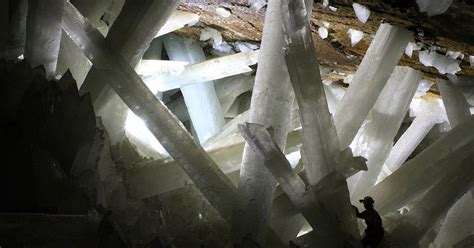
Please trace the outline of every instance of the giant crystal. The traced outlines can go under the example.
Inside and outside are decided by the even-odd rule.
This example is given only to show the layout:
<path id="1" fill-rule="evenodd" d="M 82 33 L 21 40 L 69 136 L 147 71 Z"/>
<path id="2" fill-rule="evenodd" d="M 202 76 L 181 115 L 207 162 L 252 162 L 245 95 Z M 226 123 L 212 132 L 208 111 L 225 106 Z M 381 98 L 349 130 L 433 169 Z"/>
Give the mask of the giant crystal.
<path id="1" fill-rule="evenodd" d="M 284 0 L 282 10 L 284 35 L 287 43 L 285 47 L 285 56 L 288 70 L 298 104 L 302 128 L 301 132 L 303 145 L 301 152 L 305 173 L 309 186 L 313 187 L 317 185 L 321 187 L 316 193 L 317 197 L 323 197 L 324 193 L 331 185 L 338 185 L 338 189 L 331 193 L 332 197 L 327 199 L 326 204 L 333 208 L 313 209 L 317 214 L 333 216 L 339 216 L 335 219 L 327 218 L 328 223 L 318 223 L 322 225 L 327 225 L 331 222 L 340 222 L 345 234 L 356 234 L 357 226 L 350 203 L 346 180 L 338 181 L 342 171 L 341 165 L 337 164 L 339 156 L 339 146 L 336 133 L 328 107 L 322 81 L 320 77 L 319 64 L 316 58 L 309 24 L 305 14 L 303 1 L 298 1 L 291 2 Z M 338 175 L 333 177 L 329 174 Z"/>
<path id="2" fill-rule="evenodd" d="M 28 9 L 27 26 L 25 50 L 25 57 L 34 68 L 39 65 L 43 65 L 45 69 L 47 77 L 52 78 L 56 70 L 57 63 L 61 39 L 61 19 L 63 14 L 64 0 L 49 0 L 45 1 L 33 0 L 28 1 Z"/>
<path id="3" fill-rule="evenodd" d="M 406 247 L 416 247 L 416 245 L 429 228 L 451 208 L 455 202 L 465 194 L 474 180 L 474 168 L 472 161 L 474 158 L 474 143 L 472 142 L 464 148 L 464 153 L 471 155 L 466 156 L 458 163 L 453 164 L 444 174 L 442 179 L 435 184 L 432 189 L 427 192 L 425 196 L 414 204 L 411 210 L 401 219 L 401 223 L 394 229 L 391 235 L 393 240 L 402 244 Z"/>
<path id="4" fill-rule="evenodd" d="M 178 3 L 176 0 L 158 1 L 148 1 L 142 0 L 133 2 L 127 1 L 124 5 L 120 15 L 112 27 L 108 35 L 106 40 L 110 47 L 115 50 L 134 68 L 138 63 L 156 34 L 173 12 Z M 121 142 L 125 135 L 125 126 L 128 115 L 128 108 L 107 83 L 107 75 L 99 71 L 98 66 L 93 66 L 87 75 L 85 80 L 80 89 L 81 93 L 90 92 L 96 113 L 102 117 L 105 126 L 109 132 L 112 145 Z"/>
<path id="5" fill-rule="evenodd" d="M 219 169 L 209 156 L 195 141 L 183 126 L 161 101 L 156 98 L 126 61 L 112 50 L 99 32 L 90 25 L 71 4 L 66 3 L 62 24 L 63 28 L 73 40 L 83 51 L 98 69 L 97 72 L 107 73 L 108 82 L 134 113 L 145 121 L 146 125 L 183 169 L 194 181 L 203 194 L 225 219 L 230 217 L 236 192 L 235 188 L 229 180 Z"/>
<path id="6" fill-rule="evenodd" d="M 474 128 L 474 117 L 470 117 L 469 119 L 452 129 L 415 157 L 407 162 L 387 178 L 376 185 L 365 194 L 374 198 L 377 203 L 377 207 L 380 213 L 384 214 L 399 209 L 419 195 L 427 190 L 444 176 L 446 170 L 455 164 L 459 163 L 470 154 L 465 152 L 465 147 L 474 140 L 474 133 L 470 131 Z"/>
<path id="7" fill-rule="evenodd" d="M 213 136 L 217 134 L 225 124 L 221 107 L 214 88 L 214 81 L 208 81 L 181 87 L 181 93 L 182 93 L 195 131 L 200 142 L 203 143 Z M 164 45 L 171 60 L 187 62 L 194 64 L 205 60 L 205 56 L 203 51 L 199 44 L 190 39 L 177 36 L 173 34 L 169 34 L 164 37 Z"/>
<path id="8" fill-rule="evenodd" d="M 351 146 L 353 146 L 353 152 L 366 158 L 368 170 L 367 172 L 362 172 L 353 194 L 356 196 L 361 196 L 371 187 L 375 184 L 378 176 L 382 168 L 383 162 L 391 149 L 393 140 L 406 114 L 411 102 L 417 88 L 417 84 L 421 78 L 420 72 L 407 67 L 396 67 L 374 106 L 371 112 L 371 121 L 364 126 L 361 133 Z"/>
<path id="9" fill-rule="evenodd" d="M 415 117 L 415 118 L 409 127 L 398 140 L 392 148 L 384 163 L 382 170 L 379 175 L 378 181 L 381 181 L 400 167 L 404 163 L 433 127 L 436 123 L 440 122 L 437 112 L 439 111 L 435 103 L 427 103 L 424 107 L 422 113 Z"/>
<path id="10" fill-rule="evenodd" d="M 471 114 L 470 113 L 469 106 L 464 96 L 461 91 L 461 89 L 455 86 L 450 82 L 442 79 L 438 79 L 437 83 L 440 91 L 441 95 L 446 111 L 449 122 L 451 127 L 453 127 L 457 125 L 468 118 Z"/>
<path id="11" fill-rule="evenodd" d="M 275 133 L 274 137 L 280 147 L 285 147 L 292 104 L 294 97 L 291 93 L 291 87 L 283 55 L 283 36 L 281 26 L 281 0 L 270 0 L 267 7 L 260 51 L 259 55 L 257 73 L 253 90 L 250 111 L 250 122 L 258 123 L 267 126 L 273 126 Z M 233 227 L 234 242 L 239 243 L 247 236 L 262 246 L 265 246 L 264 238 L 270 213 L 271 201 L 276 184 L 275 179 L 262 164 L 261 160 L 250 147 L 246 144 L 240 173 L 238 202 L 234 212 Z"/>
<path id="12" fill-rule="evenodd" d="M 391 73 L 400 59 L 407 44 L 412 36 L 412 32 L 399 27 L 386 24 L 381 24 L 358 69 L 344 97 L 335 114 L 334 119 L 341 149 L 349 146 L 370 110 L 373 106 L 384 87 Z"/>
<path id="13" fill-rule="evenodd" d="M 165 91 L 184 87 L 193 84 L 206 82 L 244 73 L 252 72 L 252 69 L 248 66 L 257 64 L 258 54 L 258 50 L 255 51 L 243 52 L 237 54 L 229 55 L 204 61 L 203 55 L 195 52 L 195 56 L 199 56 L 200 59 L 195 59 L 194 63 L 185 66 L 183 72 L 172 75 L 168 75 L 158 72 L 143 77 L 143 79 L 147 85 L 159 91 Z M 165 42 L 165 48 L 166 47 L 177 46 L 176 42 Z M 177 53 L 176 51 L 190 50 L 192 48 L 186 49 L 178 49 L 175 47 L 172 54 Z M 192 50 L 197 51 L 195 45 L 189 45 L 194 48 Z M 176 56 L 170 55 L 173 57 L 179 57 L 183 58 L 184 56 Z M 173 40 L 178 39 L 175 35 Z M 165 41 L 168 39 L 165 35 Z M 183 43 L 185 44 L 191 41 L 185 42 Z"/>
<path id="14" fill-rule="evenodd" d="M 244 125 L 240 125 L 239 130 L 248 143 L 262 159 L 264 164 L 277 180 L 284 191 L 293 204 L 297 207 L 319 236 L 325 237 L 325 247 L 341 247 L 344 242 L 351 240 L 358 235 L 355 231 L 356 223 L 352 221 L 346 221 L 354 218 L 354 214 L 350 205 L 344 206 L 341 204 L 345 199 L 332 200 L 335 194 L 339 196 L 344 195 L 348 202 L 349 194 L 345 180 L 337 173 L 331 173 L 326 176 L 317 184 L 313 186 L 307 186 L 291 167 L 290 163 L 286 159 L 276 143 L 265 128 L 261 125 L 252 123 L 247 123 Z M 338 209 L 338 212 L 332 212 L 331 209 Z"/>

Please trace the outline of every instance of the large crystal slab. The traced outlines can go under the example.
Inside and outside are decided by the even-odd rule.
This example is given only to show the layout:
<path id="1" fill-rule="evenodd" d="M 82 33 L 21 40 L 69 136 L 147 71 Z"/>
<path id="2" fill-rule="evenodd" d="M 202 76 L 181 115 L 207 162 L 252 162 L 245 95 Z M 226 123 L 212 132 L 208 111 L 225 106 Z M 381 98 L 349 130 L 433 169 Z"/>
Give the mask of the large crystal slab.
<path id="1" fill-rule="evenodd" d="M 215 89 L 222 107 L 223 112 L 226 113 L 232 105 L 238 96 L 242 94 L 251 90 L 254 86 L 255 76 L 248 75 L 242 74 L 244 75 L 238 75 L 231 77 L 221 79 L 217 81 L 216 80 Z"/>
<path id="2" fill-rule="evenodd" d="M 218 133 L 225 124 L 222 110 L 214 88 L 214 81 L 203 81 L 203 82 L 190 85 L 180 87 L 195 131 L 200 142 L 204 143 L 211 137 Z M 163 38 L 165 48 L 171 60 L 188 62 L 191 64 L 195 64 L 205 60 L 205 56 L 204 52 L 197 42 L 176 35 L 170 34 Z M 192 80 L 192 68 L 191 73 L 183 75 L 180 80 Z M 199 69 L 193 73 L 200 71 Z"/>
<path id="3" fill-rule="evenodd" d="M 169 75 L 158 73 L 145 76 L 143 78 L 146 84 L 160 91 L 166 91 L 184 87 L 188 85 L 215 80 L 243 73 L 251 72 L 252 70 L 249 66 L 257 64 L 258 54 L 258 50 L 255 51 L 243 52 L 208 60 L 201 59 L 195 63 L 185 66 L 184 71 L 178 74 L 173 75 Z M 165 48 L 166 47 L 170 47 L 169 43 L 165 42 Z M 168 39 L 165 36 L 165 41 Z"/>
<path id="4" fill-rule="evenodd" d="M 438 235 L 434 241 L 435 247 L 451 247 L 461 240 L 465 237 L 473 233 L 474 227 L 474 208 L 471 207 L 474 205 L 474 201 L 470 192 L 465 194 L 461 199 L 457 201 L 455 205 L 451 208 L 446 216 L 442 222 L 443 224 L 440 229 Z M 471 247 L 474 246 L 474 243 L 471 243 Z"/>
<path id="5" fill-rule="evenodd" d="M 394 26 L 387 24 L 381 24 L 360 65 L 359 66 L 350 86 L 336 112 L 334 116 L 334 120 L 341 148 L 349 146 L 370 110 L 373 106 L 383 89 L 392 72 L 400 59 L 406 46 L 413 35 L 411 32 L 400 27 Z"/>
<path id="6" fill-rule="evenodd" d="M 235 188 L 227 177 L 221 172 L 217 166 L 207 154 L 196 142 L 183 126 L 161 101 L 157 99 L 125 60 L 114 52 L 98 31 L 89 24 L 72 5 L 66 2 L 62 24 L 63 28 L 73 40 L 83 51 L 97 68 L 99 72 L 105 73 L 111 86 L 136 115 L 143 119 L 150 130 L 182 168 L 192 179 L 207 199 L 224 218 L 230 218 L 236 193 Z"/>
<path id="7" fill-rule="evenodd" d="M 20 56 L 24 54 L 25 43 L 26 35 L 26 23 L 28 8 L 28 0 L 19 0 L 17 1 L 3 1 L 5 2 L 9 2 L 9 9 L 10 13 L 8 33 L 8 38 L 6 46 L 5 56 L 7 60 L 15 60 Z"/>
<path id="8" fill-rule="evenodd" d="M 409 127 L 398 140 L 392 148 L 384 163 L 382 170 L 379 175 L 378 181 L 381 181 L 398 169 L 408 158 L 423 139 L 438 121 L 437 115 L 432 112 L 436 111 L 434 104 L 430 104 L 425 107 L 425 111 L 421 115 L 416 116 L 414 120 Z"/>
<path id="9" fill-rule="evenodd" d="M 321 79 L 319 69 L 319 64 L 316 58 L 309 25 L 304 16 L 298 15 L 298 11 L 305 11 L 304 6 L 298 6 L 299 1 L 294 5 L 288 7 L 288 3 L 284 1 L 282 9 L 284 35 L 287 43 L 285 47 L 285 57 L 288 70 L 299 109 L 299 114 L 301 119 L 303 147 L 302 148 L 306 174 L 310 185 L 315 185 L 321 179 L 336 169 L 336 163 L 335 159 L 339 151 L 339 147 L 336 132 L 329 112 L 325 93 Z"/>
<path id="10" fill-rule="evenodd" d="M 158 160 L 147 162 L 127 171 L 127 180 L 130 194 L 134 197 L 141 199 L 161 194 L 183 187 L 187 184 L 193 183 L 189 176 L 177 164 L 175 160 L 167 161 Z M 227 137 L 234 142 L 224 144 L 221 146 L 212 148 L 207 151 L 209 155 L 218 166 L 222 172 L 227 175 L 238 172 L 240 169 L 244 147 L 244 141 L 239 134 L 234 134 Z M 297 132 L 289 132 L 288 139 L 285 150 L 294 151 L 301 144 L 301 140 Z"/>
<path id="11" fill-rule="evenodd" d="M 284 40 L 283 39 L 281 17 L 281 0 L 273 0 L 268 2 L 263 31 L 255 82 L 253 90 L 250 111 L 250 122 L 262 124 L 266 126 L 273 126 L 275 140 L 281 147 L 285 146 L 290 117 L 291 109 L 294 99 L 291 88 L 282 49 Z M 240 172 L 238 203 L 235 208 L 233 219 L 233 238 L 235 243 L 239 243 L 246 236 L 265 248 L 264 238 L 267 226 L 272 197 L 276 184 L 275 179 L 262 164 L 261 160 L 250 147 L 246 146 L 244 152 L 242 166 Z"/>
<path id="12" fill-rule="evenodd" d="M 175 9 L 178 3 L 176 0 L 158 1 L 151 1 L 141 0 L 139 1 L 127 1 L 124 5 L 119 17 L 118 17 L 107 36 L 106 40 L 110 47 L 118 52 L 134 68 L 135 68 L 157 32 Z M 97 71 L 99 67 L 93 66 L 87 75 L 85 80 L 80 89 L 82 93 L 89 92 L 93 101 L 95 110 L 98 115 L 102 117 L 103 122 L 109 133 L 112 144 L 122 141 L 126 134 L 126 121 L 128 117 L 128 109 L 121 99 L 110 87 L 106 82 L 108 81 L 106 74 Z"/>
<path id="13" fill-rule="evenodd" d="M 159 31 L 156 37 L 162 36 L 184 27 L 191 26 L 198 22 L 200 18 L 199 15 L 179 10 L 175 10 L 177 11 L 174 11 L 165 24 Z"/>
<path id="14" fill-rule="evenodd" d="M 74 42 L 63 32 L 61 42 L 57 66 L 56 70 L 56 74 L 63 75 L 68 70 L 71 72 L 79 88 L 81 87 L 92 65 L 85 55 L 83 55 L 81 50 L 75 46 Z M 111 4 L 113 0 L 73 0 L 72 3 L 81 13 L 84 16 L 89 20 L 94 27 L 98 28 L 103 25 L 105 25 L 101 19 L 107 9 Z"/>
<path id="15" fill-rule="evenodd" d="M 61 19 L 63 14 L 64 0 L 30 0 L 28 3 L 28 9 L 27 26 L 25 50 L 25 57 L 30 63 L 32 67 L 43 65 L 45 69 L 47 77 L 53 77 L 56 70 L 57 63 L 61 39 Z"/>
<path id="16" fill-rule="evenodd" d="M 138 1 L 127 1 L 123 7 L 122 11 L 107 35 L 107 41 L 111 48 L 116 51 L 127 60 L 134 69 L 137 65 L 153 39 L 175 9 L 179 1 L 172 0 L 162 1 L 152 1 L 140 0 Z M 93 67 L 89 73 L 84 83 L 81 88 L 81 92 L 90 92 L 95 106 L 100 106 L 113 98 L 113 93 L 110 93 L 110 87 L 106 85 L 107 78 L 101 78 L 99 73 Z M 96 102 L 98 98 L 102 98 L 100 102 Z"/>
<path id="17" fill-rule="evenodd" d="M 371 187 L 375 184 L 378 176 L 382 168 L 384 161 L 392 147 L 393 141 L 407 112 L 418 85 L 421 78 L 421 73 L 408 67 L 396 67 L 380 95 L 371 111 L 371 121 L 364 126 L 361 133 L 351 146 L 353 146 L 353 152 L 358 155 L 367 158 L 367 163 L 368 171 L 362 172 L 358 182 L 353 193 L 356 196 L 361 196 Z"/>
<path id="18" fill-rule="evenodd" d="M 262 125 L 250 123 L 244 125 L 240 125 L 239 130 L 248 143 L 263 160 L 264 164 L 277 180 L 284 191 L 294 205 L 299 209 L 310 225 L 322 235 L 332 239 L 325 244 L 326 247 L 339 247 L 346 241 L 358 236 L 356 229 L 357 226 L 355 221 L 347 221 L 354 218 L 354 214 L 350 205 L 343 206 L 341 201 L 338 202 L 330 199 L 337 195 L 345 194 L 345 198 L 349 199 L 349 193 L 347 189 L 347 185 L 344 178 L 337 173 L 330 173 L 316 185 L 307 187 L 303 181 L 296 173 L 266 129 Z M 331 209 L 336 209 L 340 210 L 332 213 Z"/>
<path id="19" fill-rule="evenodd" d="M 62 75 L 69 70 L 72 74 L 76 82 L 78 88 L 80 88 L 86 78 L 87 74 L 92 66 L 92 64 L 82 52 L 74 43 L 65 32 L 62 32 L 62 36 L 61 41 L 57 66 L 56 70 L 56 74 Z"/>
<path id="20" fill-rule="evenodd" d="M 446 111 L 449 122 L 451 127 L 454 127 L 465 120 L 471 115 L 470 113 L 469 106 L 466 99 L 462 93 L 461 89 L 455 86 L 450 82 L 445 80 L 439 79 L 437 82 Z"/>
<path id="21" fill-rule="evenodd" d="M 465 151 L 466 147 L 474 140 L 474 135 L 471 131 L 474 127 L 474 117 L 470 117 L 468 120 L 460 124 L 442 136 L 435 142 L 415 157 L 407 162 L 392 174 L 376 185 L 365 194 L 372 196 L 377 203 L 377 207 L 380 213 L 383 214 L 396 210 L 402 207 L 426 190 L 443 177 L 447 170 L 456 163 L 458 163 L 468 156 Z"/>
<path id="22" fill-rule="evenodd" d="M 398 242 L 405 247 L 414 247 L 422 237 L 432 226 L 439 218 L 443 217 L 449 209 L 453 206 L 455 202 L 465 194 L 474 180 L 474 168 L 472 161 L 474 158 L 474 143 L 472 143 L 463 151 L 469 155 L 460 161 L 460 164 L 455 164 L 445 171 L 443 178 L 438 182 L 427 192 L 425 196 L 414 204 L 411 210 L 401 219 L 401 223 L 392 231 L 391 236 L 393 240 Z"/>
<path id="23" fill-rule="evenodd" d="M 285 47 L 285 56 L 288 70 L 298 104 L 302 128 L 301 133 L 303 145 L 301 150 L 305 173 L 309 186 L 321 186 L 321 192 L 328 190 L 329 185 L 338 185 L 338 190 L 332 191 L 332 197 L 327 199 L 326 204 L 333 208 L 312 210 L 324 215 L 338 216 L 337 221 L 343 222 L 345 232 L 351 234 L 357 233 L 357 224 L 350 205 L 349 192 L 345 181 L 337 181 L 339 177 L 327 177 L 333 172 L 342 173 L 342 165 L 338 163 L 339 145 L 336 133 L 328 107 L 325 93 L 319 70 L 319 64 L 316 58 L 311 33 L 305 12 L 303 1 L 295 1 L 291 3 L 284 0 L 282 10 L 284 35 L 287 43 Z M 327 221 L 337 222 L 329 217 Z M 324 177 L 325 183 L 321 182 Z"/>

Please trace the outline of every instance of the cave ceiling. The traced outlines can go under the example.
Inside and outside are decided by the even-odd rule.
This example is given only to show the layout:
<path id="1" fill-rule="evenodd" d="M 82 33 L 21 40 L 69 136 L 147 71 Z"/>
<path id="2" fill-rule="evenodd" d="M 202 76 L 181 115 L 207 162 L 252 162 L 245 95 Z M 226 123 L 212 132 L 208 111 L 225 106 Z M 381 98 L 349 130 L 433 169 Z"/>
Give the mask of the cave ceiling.
<path id="1" fill-rule="evenodd" d="M 328 6 L 336 7 L 336 11 L 324 6 L 320 1 L 314 1 L 311 22 L 316 55 L 322 65 L 328 67 L 345 74 L 354 73 L 361 61 L 377 30 L 380 23 L 384 22 L 401 26 L 413 31 L 415 35 L 413 42 L 420 42 L 427 48 L 436 46 L 438 53 L 444 54 L 448 51 L 457 51 L 465 55 L 460 64 L 461 70 L 456 75 L 474 77 L 474 68 L 470 64 L 468 55 L 474 55 L 474 26 L 471 22 L 474 18 L 474 0 L 454 0 L 448 11 L 443 14 L 430 17 L 423 13 L 419 12 L 415 1 L 409 0 L 362 0 L 357 2 L 369 8 L 371 12 L 370 19 L 364 24 L 358 20 L 352 7 L 352 1 L 342 0 L 331 0 Z M 179 6 L 180 10 L 200 14 L 200 24 L 178 30 L 180 34 L 198 39 L 202 28 L 206 26 L 216 29 L 222 33 L 224 40 L 231 42 L 236 41 L 259 42 L 262 34 L 265 11 L 265 7 L 258 10 L 252 7 L 251 2 L 239 0 L 209 1 L 189 0 L 184 2 Z M 411 58 L 405 54 L 401 58 L 399 65 L 409 66 L 423 72 L 425 79 L 434 81 L 438 78 L 446 78 L 446 75 L 441 75 L 436 68 L 425 66 L 419 62 L 418 53 L 414 52 Z M 351 28 L 365 32 L 362 40 L 352 47 L 348 32 Z M 321 39 L 316 30 L 325 23 L 329 23 L 329 36 L 325 39 Z M 233 14 L 226 18 L 215 12 L 219 7 L 227 10 Z M 345 76 L 338 74 L 332 74 L 331 80 L 339 80 Z M 432 92 L 438 94 L 436 84 L 433 85 Z"/>

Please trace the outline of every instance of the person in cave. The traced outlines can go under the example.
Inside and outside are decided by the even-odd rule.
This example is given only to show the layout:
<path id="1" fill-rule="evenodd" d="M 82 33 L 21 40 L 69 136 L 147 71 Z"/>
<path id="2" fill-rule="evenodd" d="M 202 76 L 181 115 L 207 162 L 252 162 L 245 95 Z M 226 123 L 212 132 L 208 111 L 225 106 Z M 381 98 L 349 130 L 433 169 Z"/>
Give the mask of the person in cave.
<path id="1" fill-rule="evenodd" d="M 382 224 L 382 220 L 380 216 L 374 207 L 374 203 L 373 197 L 367 196 L 363 199 L 359 200 L 359 202 L 363 203 L 366 210 L 362 212 L 359 212 L 358 208 L 353 205 L 357 217 L 364 220 L 366 224 L 365 235 L 361 240 L 363 247 L 371 248 L 375 248 L 380 244 L 383 239 L 384 234 L 384 230 Z"/>

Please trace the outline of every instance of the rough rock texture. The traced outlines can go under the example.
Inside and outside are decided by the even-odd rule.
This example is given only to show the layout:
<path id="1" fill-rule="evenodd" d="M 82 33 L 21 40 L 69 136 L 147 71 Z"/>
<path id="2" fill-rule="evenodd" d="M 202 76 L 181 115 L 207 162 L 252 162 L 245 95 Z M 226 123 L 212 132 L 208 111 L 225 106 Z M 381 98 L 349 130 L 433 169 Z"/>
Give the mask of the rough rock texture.
<path id="1" fill-rule="evenodd" d="M 419 13 L 416 1 L 372 0 L 357 1 L 370 9 L 371 15 L 365 24 L 358 21 L 352 7 L 352 1 L 342 0 L 331 0 L 330 5 L 336 7 L 338 11 L 333 11 L 316 2 L 313 7 L 313 14 L 311 19 L 314 43 L 317 56 L 323 65 L 334 67 L 340 71 L 351 72 L 355 71 L 370 43 L 381 22 L 388 22 L 415 31 L 415 40 L 423 43 L 427 49 L 431 45 L 439 46 L 439 53 L 444 55 L 448 50 L 459 51 L 467 55 L 474 54 L 474 25 L 469 25 L 474 16 L 474 5 L 472 1 L 456 0 L 446 13 L 432 17 Z M 263 25 L 265 7 L 256 12 L 251 6 L 250 0 L 229 0 L 219 1 L 215 0 L 209 1 L 188 0 L 182 3 L 178 8 L 179 9 L 199 14 L 202 23 L 222 32 L 224 39 L 233 41 L 237 40 L 260 41 Z M 426 67 L 419 63 L 417 51 L 411 58 L 403 54 L 400 65 L 409 66 L 426 74 L 428 78 L 442 77 L 435 68 Z M 351 28 L 363 31 L 365 35 L 361 42 L 352 47 L 347 31 Z M 458 74 L 474 76 L 474 67 L 470 67 L 469 56 L 465 56 L 460 65 L 463 70 Z M 181 29 L 178 33 L 193 37 L 199 37 L 201 27 L 196 26 Z M 329 37 L 323 40 L 319 36 L 317 30 L 320 26 L 324 26 L 323 22 L 330 23 Z M 223 18 L 217 14 L 215 10 L 219 6 L 232 12 L 231 17 Z M 431 89 L 437 93 L 436 85 Z"/>

